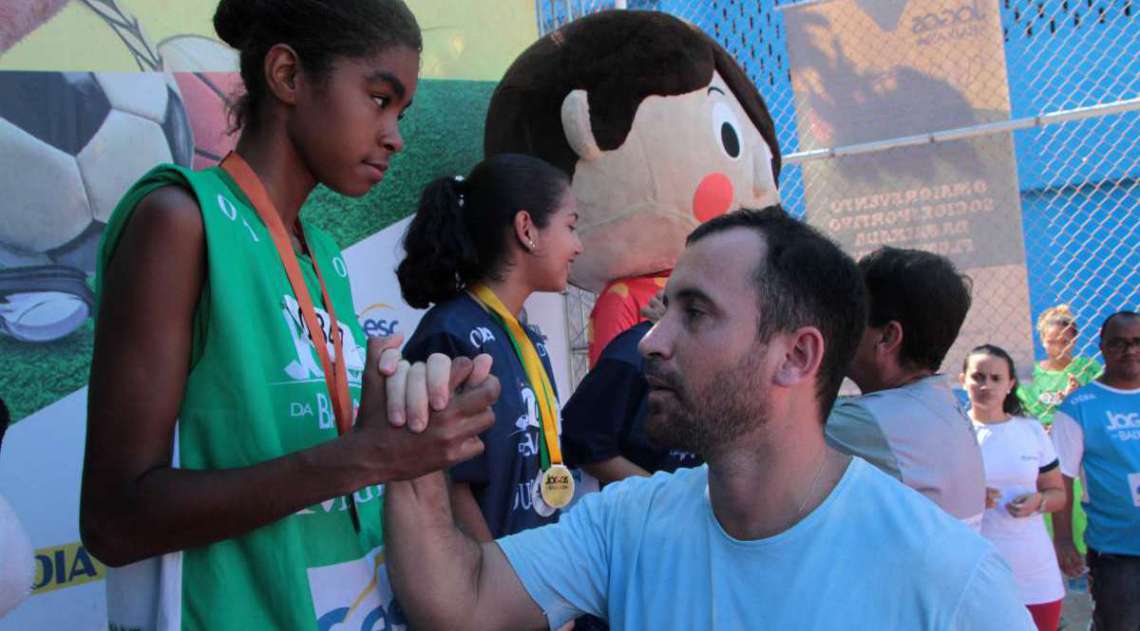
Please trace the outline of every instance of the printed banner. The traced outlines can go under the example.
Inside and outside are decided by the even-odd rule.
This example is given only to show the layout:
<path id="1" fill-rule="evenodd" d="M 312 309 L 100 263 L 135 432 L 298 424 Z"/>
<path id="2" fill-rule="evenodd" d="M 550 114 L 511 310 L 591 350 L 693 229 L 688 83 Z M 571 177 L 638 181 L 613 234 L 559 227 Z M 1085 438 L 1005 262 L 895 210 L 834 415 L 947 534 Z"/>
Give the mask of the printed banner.
<path id="1" fill-rule="evenodd" d="M 996 0 L 836 0 L 791 7 L 784 12 L 801 151 L 841 147 L 1008 120 L 1010 107 L 1001 24 Z M 957 343 L 948 355 L 945 370 L 957 374 L 956 366 L 970 347 L 987 341 L 1005 347 L 1024 368 L 1032 367 L 1033 353 L 1018 183 L 1011 135 L 1000 133 L 959 140 L 869 152 L 851 156 L 805 162 L 803 170 L 807 220 L 828 233 L 857 258 L 885 245 L 926 250 L 945 255 L 972 278 L 974 301 Z"/>
<path id="2" fill-rule="evenodd" d="M 107 629 L 104 568 L 80 543 L 78 524 L 80 482 L 86 426 L 86 388 L 92 351 L 94 298 L 91 289 L 96 251 L 103 227 L 121 195 L 140 175 L 162 161 L 200 169 L 215 164 L 237 141 L 228 131 L 226 107 L 241 87 L 236 54 L 217 39 L 210 23 L 217 1 L 177 0 L 28 0 L 0 12 L 0 138 L 0 394 L 14 416 L 0 455 L 0 492 L 11 504 L 36 548 L 34 593 L 0 622 L 0 629 Z M 467 172 L 482 156 L 483 128 L 490 95 L 507 65 L 538 36 L 533 1 L 408 0 L 424 32 L 421 77 L 415 103 L 400 126 L 407 148 L 394 158 L 385 183 L 364 197 L 351 200 L 321 188 L 307 202 L 305 216 L 330 232 L 346 252 L 360 322 L 369 335 L 411 334 L 422 313 L 403 304 L 393 271 L 403 252 L 398 244 L 424 185 L 436 177 Z M 568 355 L 560 296 L 528 303 L 532 320 L 551 335 L 551 346 Z M 556 364 L 561 387 L 566 383 L 565 367 Z"/>

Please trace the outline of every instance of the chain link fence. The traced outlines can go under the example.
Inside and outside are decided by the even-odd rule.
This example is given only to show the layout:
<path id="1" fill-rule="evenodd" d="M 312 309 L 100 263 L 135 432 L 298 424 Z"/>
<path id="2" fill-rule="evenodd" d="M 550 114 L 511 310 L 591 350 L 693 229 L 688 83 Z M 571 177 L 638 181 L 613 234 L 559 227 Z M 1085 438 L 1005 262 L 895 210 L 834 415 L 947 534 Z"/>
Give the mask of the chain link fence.
<path id="1" fill-rule="evenodd" d="M 1133 0 L 800 0 L 536 0 L 543 35 L 577 18 L 605 9 L 658 10 L 673 14 L 708 32 L 736 58 L 763 94 L 776 125 L 786 164 L 780 178 L 782 200 L 788 211 L 822 228 L 857 257 L 884 243 L 945 253 L 974 279 L 975 307 L 943 370 L 954 373 L 967 347 L 989 341 L 1009 348 L 1026 374 L 1045 353 L 1033 329 L 1038 315 L 1050 305 L 1070 304 L 1082 331 L 1073 354 L 1100 358 L 1096 331 L 1108 313 L 1140 307 L 1140 25 Z M 566 299 L 574 382 L 584 375 L 592 294 L 571 288 Z"/>

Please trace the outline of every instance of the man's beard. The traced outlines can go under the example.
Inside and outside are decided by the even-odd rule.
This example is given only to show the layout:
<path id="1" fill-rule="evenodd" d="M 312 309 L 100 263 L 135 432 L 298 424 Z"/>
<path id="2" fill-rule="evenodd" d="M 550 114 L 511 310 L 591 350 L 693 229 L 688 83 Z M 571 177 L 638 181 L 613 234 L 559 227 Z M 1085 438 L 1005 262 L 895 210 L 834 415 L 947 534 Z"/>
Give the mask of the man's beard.
<path id="1" fill-rule="evenodd" d="M 767 396 L 767 388 L 763 387 L 760 370 L 767 345 L 757 342 L 735 367 L 725 369 L 715 374 L 702 391 L 694 392 L 687 387 L 677 373 L 668 371 L 656 358 L 646 359 L 646 373 L 663 382 L 671 389 L 673 396 L 664 401 L 649 399 L 645 430 L 652 444 L 662 448 L 677 449 L 697 454 L 705 458 L 767 421 L 764 411 L 763 401 Z"/>

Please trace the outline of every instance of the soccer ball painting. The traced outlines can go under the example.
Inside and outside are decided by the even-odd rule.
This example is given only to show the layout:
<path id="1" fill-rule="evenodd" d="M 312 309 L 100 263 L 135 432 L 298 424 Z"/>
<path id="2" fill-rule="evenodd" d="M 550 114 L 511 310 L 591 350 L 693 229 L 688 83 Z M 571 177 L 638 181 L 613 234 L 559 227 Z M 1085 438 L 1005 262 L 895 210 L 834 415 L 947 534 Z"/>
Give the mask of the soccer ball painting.
<path id="1" fill-rule="evenodd" d="M 85 278 L 94 272 L 96 252 L 102 229 L 121 196 L 141 175 L 161 161 L 190 166 L 194 148 L 189 120 L 175 81 L 162 73 L 4 72 L 0 74 L 0 332 L 24 341 L 39 342 L 60 338 L 84 322 L 93 302 Z"/>

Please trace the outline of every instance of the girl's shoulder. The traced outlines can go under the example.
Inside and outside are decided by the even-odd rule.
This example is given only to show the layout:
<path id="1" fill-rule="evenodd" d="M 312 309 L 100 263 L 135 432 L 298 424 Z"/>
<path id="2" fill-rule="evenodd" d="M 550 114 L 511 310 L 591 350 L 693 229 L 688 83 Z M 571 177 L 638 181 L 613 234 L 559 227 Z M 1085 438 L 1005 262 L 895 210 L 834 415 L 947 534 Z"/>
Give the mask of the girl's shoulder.
<path id="1" fill-rule="evenodd" d="M 448 354 L 472 356 L 484 352 L 491 352 L 499 340 L 506 342 L 505 335 L 480 305 L 464 293 L 448 301 L 434 305 L 426 312 L 408 342 L 405 355 L 411 357 L 423 350 Z"/>
<path id="2" fill-rule="evenodd" d="M 1035 418 L 1027 416 L 1015 416 L 1011 418 L 1010 425 L 1016 427 L 1022 432 L 1036 436 L 1043 437 L 1048 437 L 1045 429 L 1041 422 Z"/>
<path id="3" fill-rule="evenodd" d="M 1069 372 L 1084 380 L 1082 384 L 1092 380 L 1099 376 L 1103 371 L 1103 367 L 1094 357 L 1075 357 L 1069 367 Z"/>
<path id="4" fill-rule="evenodd" d="M 466 293 L 461 294 L 447 301 L 433 305 L 424 315 L 419 328 L 435 333 L 443 332 L 455 334 L 463 333 L 473 326 L 484 326 L 492 321 L 486 311 Z"/>

